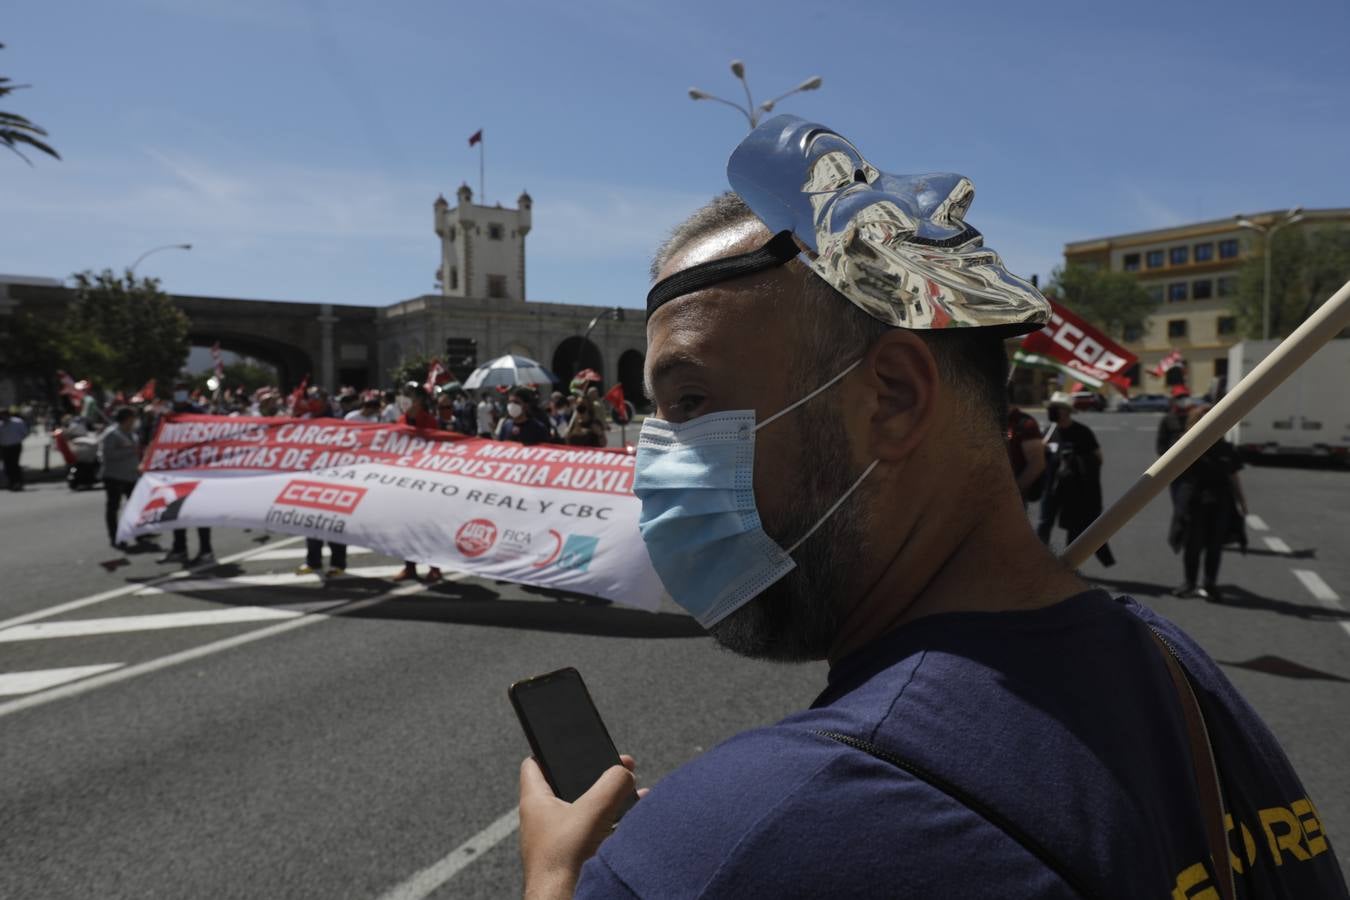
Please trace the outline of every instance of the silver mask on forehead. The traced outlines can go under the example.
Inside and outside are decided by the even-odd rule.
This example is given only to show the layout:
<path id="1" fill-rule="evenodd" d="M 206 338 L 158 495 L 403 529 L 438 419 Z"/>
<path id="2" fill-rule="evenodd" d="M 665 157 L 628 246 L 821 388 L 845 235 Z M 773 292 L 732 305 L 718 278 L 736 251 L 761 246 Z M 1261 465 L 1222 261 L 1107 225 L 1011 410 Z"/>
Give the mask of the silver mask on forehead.
<path id="1" fill-rule="evenodd" d="M 731 187 L 774 234 L 789 229 L 813 254 L 807 262 L 814 272 L 869 315 L 887 324 L 913 329 L 1001 326 L 1010 334 L 1034 332 L 1049 321 L 1050 305 L 1033 285 L 1007 271 L 998 255 L 984 246 L 981 234 L 964 221 L 975 192 L 971 180 L 956 174 L 892 175 L 874 168 L 851 143 L 829 128 L 784 114 L 768 120 L 752 131 L 730 156 L 727 172 Z"/>

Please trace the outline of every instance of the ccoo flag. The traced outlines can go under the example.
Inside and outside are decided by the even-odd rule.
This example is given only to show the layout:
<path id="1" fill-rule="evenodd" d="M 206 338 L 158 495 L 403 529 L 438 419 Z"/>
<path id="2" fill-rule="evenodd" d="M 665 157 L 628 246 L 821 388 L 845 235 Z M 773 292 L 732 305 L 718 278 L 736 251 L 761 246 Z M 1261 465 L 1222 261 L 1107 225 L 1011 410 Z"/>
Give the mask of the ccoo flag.
<path id="1" fill-rule="evenodd" d="M 1051 320 L 1043 329 L 1027 335 L 1013 357 L 1018 364 L 1057 370 L 1093 388 L 1101 388 L 1109 382 L 1124 392 L 1131 386 L 1127 372 L 1137 361 L 1137 357 L 1117 344 L 1100 331 L 1064 307 L 1051 300 Z"/>

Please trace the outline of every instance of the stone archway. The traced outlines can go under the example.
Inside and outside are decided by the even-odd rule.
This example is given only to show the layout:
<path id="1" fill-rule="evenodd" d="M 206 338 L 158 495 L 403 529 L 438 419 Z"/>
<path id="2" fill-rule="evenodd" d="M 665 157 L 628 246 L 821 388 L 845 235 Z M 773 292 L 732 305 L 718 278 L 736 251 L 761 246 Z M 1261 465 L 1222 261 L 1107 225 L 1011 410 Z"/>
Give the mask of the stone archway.
<path id="1" fill-rule="evenodd" d="M 574 335 L 563 340 L 554 351 L 551 369 L 562 385 L 567 385 L 578 371 L 587 368 L 593 369 L 603 377 L 605 374 L 602 354 L 596 345 L 588 339 L 578 335 Z"/>
<path id="2" fill-rule="evenodd" d="M 618 361 L 618 381 L 623 387 L 625 399 L 641 411 L 648 407 L 644 389 L 644 372 L 645 358 L 642 352 L 635 349 L 628 349 L 621 354 Z"/>

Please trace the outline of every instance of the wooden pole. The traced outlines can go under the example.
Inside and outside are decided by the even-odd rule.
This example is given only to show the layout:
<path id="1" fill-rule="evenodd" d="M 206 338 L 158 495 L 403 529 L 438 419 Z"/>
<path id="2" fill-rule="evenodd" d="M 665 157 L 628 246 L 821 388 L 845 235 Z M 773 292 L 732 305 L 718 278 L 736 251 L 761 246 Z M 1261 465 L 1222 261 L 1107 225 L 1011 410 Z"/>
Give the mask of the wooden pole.
<path id="1" fill-rule="evenodd" d="M 1154 462 L 1122 496 L 1095 520 L 1063 553 L 1061 560 L 1073 569 L 1077 569 L 1127 522 L 1282 382 L 1339 332 L 1350 325 L 1350 281 L 1328 300 L 1234 387 L 1166 452 Z"/>

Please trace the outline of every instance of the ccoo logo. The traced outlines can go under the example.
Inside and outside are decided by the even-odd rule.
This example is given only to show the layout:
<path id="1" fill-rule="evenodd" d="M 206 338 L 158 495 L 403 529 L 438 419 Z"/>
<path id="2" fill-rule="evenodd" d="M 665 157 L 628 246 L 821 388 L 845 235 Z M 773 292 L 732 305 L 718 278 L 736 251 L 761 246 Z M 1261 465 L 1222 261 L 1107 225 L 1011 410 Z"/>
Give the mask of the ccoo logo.
<path id="1" fill-rule="evenodd" d="M 315 509 L 343 514 L 349 514 L 354 511 L 366 492 L 365 488 L 332 485 L 321 482 L 297 479 L 289 482 L 283 489 L 274 502 L 279 505 L 288 505 Z"/>
<path id="2" fill-rule="evenodd" d="M 484 519 L 473 519 L 463 524 L 455 534 L 455 544 L 460 553 L 466 557 L 473 558 L 483 555 L 493 546 L 497 537 L 497 527 L 492 521 Z"/>

